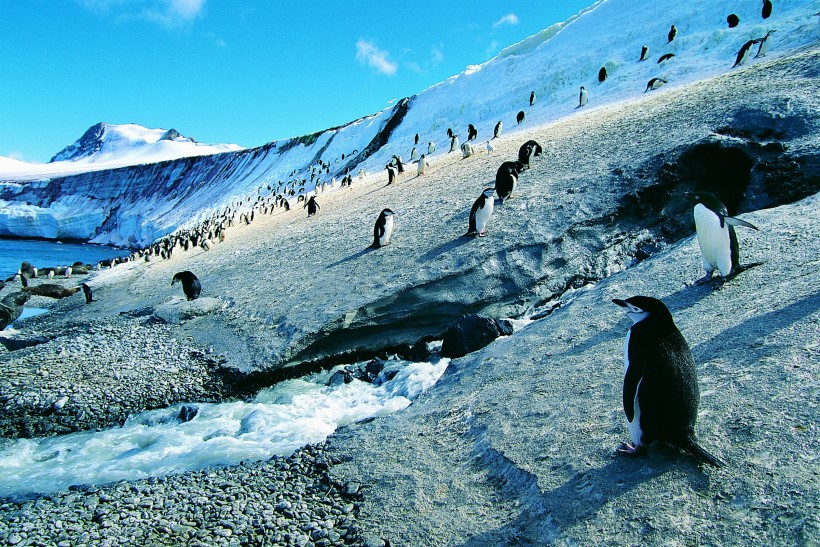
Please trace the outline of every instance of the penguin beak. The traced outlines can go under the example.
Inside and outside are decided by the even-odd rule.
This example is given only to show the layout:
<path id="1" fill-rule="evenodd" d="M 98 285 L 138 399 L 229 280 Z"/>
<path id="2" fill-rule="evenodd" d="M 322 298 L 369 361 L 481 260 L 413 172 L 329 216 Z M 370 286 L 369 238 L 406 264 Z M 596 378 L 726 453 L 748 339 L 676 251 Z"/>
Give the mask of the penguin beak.
<path id="1" fill-rule="evenodd" d="M 624 300 L 620 299 L 612 299 L 612 302 L 617 305 L 621 307 L 625 307 L 628 305 L 627 304 Z"/>

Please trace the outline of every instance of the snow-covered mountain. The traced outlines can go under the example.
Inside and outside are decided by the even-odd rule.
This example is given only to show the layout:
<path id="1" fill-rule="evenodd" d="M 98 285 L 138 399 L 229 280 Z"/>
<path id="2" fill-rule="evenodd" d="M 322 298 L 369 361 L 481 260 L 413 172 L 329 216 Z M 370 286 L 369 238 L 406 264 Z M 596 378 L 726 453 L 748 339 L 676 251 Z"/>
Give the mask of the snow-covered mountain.
<path id="1" fill-rule="evenodd" d="M 642 97 L 651 78 L 662 78 L 670 89 L 733 69 L 741 45 L 769 34 L 768 56 L 784 55 L 817 40 L 816 8 L 803 0 L 779 0 L 771 17 L 762 20 L 759 2 L 736 0 L 721 2 L 682 2 L 672 0 L 638 3 L 627 0 L 601 0 L 579 14 L 506 49 L 485 64 L 477 65 L 381 112 L 338 127 L 302 137 L 275 141 L 259 148 L 228 151 L 201 157 L 190 157 L 199 145 L 173 135 L 162 141 L 162 130 L 141 134 L 130 129 L 110 130 L 111 126 L 94 126 L 82 139 L 56 156 L 55 162 L 21 174 L 0 166 L 0 235 L 87 238 L 96 242 L 130 246 L 143 245 L 186 224 L 194 223 L 233 202 L 278 188 L 280 183 L 305 180 L 305 190 L 351 171 L 381 172 L 393 154 L 409 159 L 416 134 L 420 136 L 417 153 L 426 153 L 428 141 L 438 147 L 430 162 L 449 151 L 448 127 L 465 140 L 467 124 L 475 124 L 480 142 L 491 137 L 496 122 L 503 121 L 505 135 L 516 131 L 516 115 L 525 112 L 524 127 L 575 115 L 581 85 L 589 92 L 588 109 Z M 187 151 L 171 161 L 152 150 L 186 147 Z M 321 161 L 330 165 L 329 171 L 310 181 L 310 167 Z M 117 157 L 130 166 L 100 171 Z M 734 12 L 741 24 L 729 29 L 726 17 Z M 756 64 L 757 43 L 744 65 Z M 679 31 L 672 42 L 667 36 L 672 24 Z M 649 50 L 646 60 L 639 60 L 643 45 Z M 607 79 L 599 81 L 600 68 L 606 68 Z M 530 92 L 535 92 L 536 104 L 529 106 Z"/>
<path id="2" fill-rule="evenodd" d="M 241 149 L 239 145 L 231 144 L 221 144 L 211 145 L 200 143 L 193 139 L 182 135 L 174 129 L 150 129 L 134 124 L 124 124 L 118 125 L 101 122 L 91 127 L 76 141 L 55 155 L 50 161 L 51 163 L 64 161 L 92 163 L 97 164 L 126 163 L 134 164 L 143 163 L 151 163 L 184 157 L 205 155 Z"/>

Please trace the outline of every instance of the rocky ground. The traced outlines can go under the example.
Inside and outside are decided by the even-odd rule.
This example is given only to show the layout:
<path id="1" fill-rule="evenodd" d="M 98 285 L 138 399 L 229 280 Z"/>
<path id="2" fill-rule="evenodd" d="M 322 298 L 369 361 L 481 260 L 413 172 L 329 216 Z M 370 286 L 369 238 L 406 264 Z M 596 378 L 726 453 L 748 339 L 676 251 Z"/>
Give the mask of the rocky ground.
<path id="1" fill-rule="evenodd" d="M 397 545 L 686 544 L 810 544 L 820 542 L 816 414 L 818 386 L 817 198 L 772 209 L 818 190 L 818 49 L 760 62 L 705 82 L 650 93 L 636 101 L 580 111 L 569 119 L 503 136 L 492 156 L 434 155 L 429 173 L 417 178 L 411 167 L 396 185 L 385 187 L 385 175 L 354 182 L 353 188 L 319 195 L 321 213 L 309 219 L 300 207 L 229 230 L 227 241 L 208 252 L 182 253 L 172 261 L 121 265 L 90 279 L 97 301 L 87 306 L 77 298 L 29 303 L 50 308 L 50 313 L 19 322 L 16 338 L 38 343 L 15 351 L 0 349 L 0 427 L 7 438 L 117 425 L 132 410 L 236 396 L 244 374 L 275 371 L 346 350 L 374 351 L 442 332 L 463 313 L 520 318 L 562 305 L 530 326 L 454 362 L 438 385 L 403 413 L 339 430 L 328 446 L 301 453 L 302 466 L 274 461 L 92 488 L 0 504 L 0 540 L 10 544 L 119 544 L 123 538 L 143 544 L 383 544 L 382 537 Z M 661 447 L 639 461 L 617 458 L 612 449 L 628 437 L 620 404 L 623 340 L 628 325 L 610 299 L 640 293 L 660 297 L 669 305 L 700 366 L 702 403 L 698 432 L 704 445 L 730 463 L 722 470 L 701 469 L 676 452 Z M 718 290 L 687 285 L 702 274 L 685 190 L 712 184 L 737 195 L 737 212 L 762 230 L 740 232 L 743 262 L 762 262 Z M 546 152 L 522 177 L 516 197 L 497 209 L 486 238 L 463 238 L 470 204 L 493 180 L 499 162 L 515 158 L 521 142 L 538 139 Z M 398 212 L 393 245 L 369 251 L 374 219 L 385 206 Z M 191 305 L 169 282 L 175 271 L 194 270 L 203 282 L 203 298 Z M 711 148 L 739 150 L 753 165 L 746 188 L 719 169 L 730 157 Z"/>

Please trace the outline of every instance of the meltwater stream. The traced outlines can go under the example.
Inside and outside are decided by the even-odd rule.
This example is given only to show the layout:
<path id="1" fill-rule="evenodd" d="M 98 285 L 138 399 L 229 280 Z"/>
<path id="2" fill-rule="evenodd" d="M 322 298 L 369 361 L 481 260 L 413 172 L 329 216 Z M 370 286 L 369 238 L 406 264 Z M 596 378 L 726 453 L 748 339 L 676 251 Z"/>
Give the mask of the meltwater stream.
<path id="1" fill-rule="evenodd" d="M 122 427 L 96 432 L 84 432 L 42 439 L 19 439 L 0 450 L 0 496 L 9 497 L 63 490 L 72 485 L 101 484 L 122 480 L 132 480 L 199 469 L 212 465 L 237 464 L 241 461 L 263 460 L 275 455 L 289 455 L 301 446 L 322 441 L 339 427 L 370 417 L 388 414 L 410 406 L 412 400 L 435 384 L 449 364 L 449 359 L 443 358 L 434 363 L 391 360 L 372 384 L 358 380 L 332 387 L 326 385 L 332 373 L 342 367 L 303 378 L 285 381 L 261 392 L 250 402 L 180 404 L 164 409 L 144 412 L 131 416 Z M 190 421 L 181 422 L 179 415 L 183 406 L 196 407 L 197 413 Z"/>

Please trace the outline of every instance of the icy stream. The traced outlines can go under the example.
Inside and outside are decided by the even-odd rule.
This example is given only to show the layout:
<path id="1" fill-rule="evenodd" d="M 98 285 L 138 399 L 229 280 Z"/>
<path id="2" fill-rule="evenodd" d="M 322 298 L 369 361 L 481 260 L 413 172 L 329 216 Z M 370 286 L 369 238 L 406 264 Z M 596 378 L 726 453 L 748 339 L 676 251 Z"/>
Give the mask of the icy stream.
<path id="1" fill-rule="evenodd" d="M 322 441 L 339 427 L 370 417 L 385 415 L 406 408 L 417 397 L 436 383 L 449 364 L 449 359 L 443 358 L 434 363 L 391 360 L 372 384 L 358 380 L 335 386 L 326 385 L 333 372 L 344 367 L 280 383 L 259 393 L 252 401 L 216 404 L 196 403 L 143 412 L 130 417 L 122 427 L 95 432 L 83 432 L 50 438 L 17 440 L 0 450 L 0 496 L 14 496 L 55 491 L 82 484 L 103 484 L 120 480 L 133 480 L 199 469 L 209 466 L 237 464 L 241 461 L 262 460 L 275 455 L 289 455 L 301 446 Z M 197 409 L 194 417 L 185 422 L 180 416 L 190 409 Z"/>

